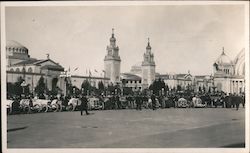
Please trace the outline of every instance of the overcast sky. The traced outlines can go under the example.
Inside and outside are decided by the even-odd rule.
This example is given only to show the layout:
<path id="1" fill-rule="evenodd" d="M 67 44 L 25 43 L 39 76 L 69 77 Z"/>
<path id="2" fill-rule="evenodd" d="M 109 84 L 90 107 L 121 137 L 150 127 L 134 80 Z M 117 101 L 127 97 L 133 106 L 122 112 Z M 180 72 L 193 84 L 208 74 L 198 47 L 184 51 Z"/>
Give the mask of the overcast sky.
<path id="1" fill-rule="evenodd" d="M 106 47 L 109 43 L 109 39 L 111 36 L 111 29 L 115 28 L 115 36 L 120 49 L 121 63 L 121 72 L 126 72 L 130 71 L 131 66 L 142 61 L 147 43 L 147 38 L 150 37 L 152 51 L 155 55 L 156 71 L 162 73 L 187 73 L 189 69 L 192 75 L 212 74 L 212 64 L 221 53 L 223 45 L 226 53 L 232 60 L 244 46 L 244 7 L 240 5 L 183 6 L 180 5 L 176 6 L 171 6 L 109 6 L 47 7 L 12 7 L 6 8 L 6 39 L 16 41 L 27 47 L 31 56 L 38 59 L 45 59 L 48 52 L 50 55 L 51 59 L 59 63 L 67 69 L 70 65 L 71 70 L 78 67 L 78 70 L 74 74 L 85 75 L 87 69 L 91 69 L 93 74 L 94 68 L 100 72 L 104 69 L 104 57 L 107 52 Z"/>

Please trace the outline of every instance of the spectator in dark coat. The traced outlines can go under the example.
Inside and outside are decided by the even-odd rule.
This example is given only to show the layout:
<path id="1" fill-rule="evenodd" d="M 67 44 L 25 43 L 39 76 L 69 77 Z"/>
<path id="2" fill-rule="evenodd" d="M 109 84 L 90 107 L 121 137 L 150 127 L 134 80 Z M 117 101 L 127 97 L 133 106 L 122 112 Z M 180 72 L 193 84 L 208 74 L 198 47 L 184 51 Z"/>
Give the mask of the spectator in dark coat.
<path id="1" fill-rule="evenodd" d="M 155 110 L 156 110 L 156 98 L 154 94 L 151 95 L 152 105 L 152 109 Z"/>
<path id="2" fill-rule="evenodd" d="M 88 109 L 88 98 L 87 100 L 86 96 L 80 95 L 81 105 L 80 104 L 81 117 L 83 114 L 83 110 L 85 110 L 87 116 L 88 114 L 89 116 Z"/>

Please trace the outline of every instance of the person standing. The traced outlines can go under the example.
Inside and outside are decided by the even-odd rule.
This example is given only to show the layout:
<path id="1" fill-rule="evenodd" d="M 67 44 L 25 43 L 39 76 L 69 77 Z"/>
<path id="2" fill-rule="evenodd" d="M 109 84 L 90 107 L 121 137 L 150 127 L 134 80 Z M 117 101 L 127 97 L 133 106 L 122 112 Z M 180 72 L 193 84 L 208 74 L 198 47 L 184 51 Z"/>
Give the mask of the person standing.
<path id="1" fill-rule="evenodd" d="M 156 108 L 156 98 L 154 94 L 151 95 L 152 105 L 152 109 L 155 110 Z"/>
<path id="2" fill-rule="evenodd" d="M 139 92 L 138 97 L 138 110 L 142 110 L 142 103 L 143 101 L 142 96 Z"/>
<path id="3" fill-rule="evenodd" d="M 120 98 L 118 94 L 117 94 L 115 98 L 116 104 L 117 104 L 117 108 L 120 109 L 122 108 Z"/>
<path id="4" fill-rule="evenodd" d="M 242 101 L 242 105 L 244 109 L 245 107 L 245 94 L 242 94 L 242 100 L 241 98 Z"/>
<path id="5" fill-rule="evenodd" d="M 86 115 L 89 115 L 88 110 L 88 98 L 87 100 L 86 96 L 80 95 L 81 105 L 80 104 L 81 117 L 83 114 L 84 109 L 86 113 Z"/>
<path id="6" fill-rule="evenodd" d="M 136 94 L 135 96 L 136 110 L 139 110 L 139 107 L 140 103 L 139 105 L 140 101 L 139 95 Z"/>

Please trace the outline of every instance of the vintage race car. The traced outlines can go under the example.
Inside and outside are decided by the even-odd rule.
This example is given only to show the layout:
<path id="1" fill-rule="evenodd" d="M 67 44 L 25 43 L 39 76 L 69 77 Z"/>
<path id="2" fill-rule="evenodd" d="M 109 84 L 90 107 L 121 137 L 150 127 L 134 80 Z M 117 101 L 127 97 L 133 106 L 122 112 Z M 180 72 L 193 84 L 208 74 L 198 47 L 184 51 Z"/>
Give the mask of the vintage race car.
<path id="1" fill-rule="evenodd" d="M 13 110 L 12 109 L 12 105 L 14 101 L 12 100 L 7 100 L 6 103 L 7 101 L 6 106 L 7 110 L 7 114 L 11 114 Z"/>
<path id="2" fill-rule="evenodd" d="M 91 97 L 89 98 L 88 99 L 88 103 L 89 101 L 88 105 L 88 109 L 91 110 L 97 110 L 104 109 L 104 103 L 100 101 L 100 99 L 95 97 Z"/>
<path id="3" fill-rule="evenodd" d="M 206 104 L 203 104 L 201 98 L 194 97 L 192 100 L 193 106 L 196 108 L 202 108 L 206 107 Z"/>
<path id="4" fill-rule="evenodd" d="M 78 108 L 81 104 L 81 100 L 78 98 L 71 98 L 68 103 L 68 107 L 67 105 L 66 110 L 71 111 L 75 111 L 77 108 L 78 110 Z"/>
<path id="5" fill-rule="evenodd" d="M 88 100 L 88 109 L 91 110 L 103 109 L 104 108 L 104 104 L 101 102 L 100 102 L 99 98 L 93 97 L 89 97 Z M 73 111 L 78 110 L 80 105 L 81 105 L 81 100 L 78 98 L 71 98 L 68 103 L 68 105 L 66 109 L 66 110 Z"/>
<path id="6" fill-rule="evenodd" d="M 148 102 L 146 105 L 146 108 L 150 108 L 151 110 L 152 106 L 152 99 L 150 98 L 149 97 Z M 159 100 L 156 98 L 156 108 L 159 108 L 160 106 Z"/>
<path id="7" fill-rule="evenodd" d="M 63 108 L 62 101 L 57 99 L 53 99 L 55 100 L 52 100 L 51 104 L 49 106 L 52 111 L 57 112 L 61 112 Z"/>
<path id="8" fill-rule="evenodd" d="M 49 106 L 50 100 L 40 99 L 32 99 L 33 106 L 30 106 L 30 99 L 22 99 L 20 102 L 20 106 L 22 111 L 27 113 L 31 113 L 29 112 L 33 111 L 42 112 L 40 111 L 47 112 L 49 110 Z"/>
<path id="9" fill-rule="evenodd" d="M 185 108 L 189 107 L 187 100 L 183 98 L 179 98 L 177 102 L 176 101 L 176 106 L 179 108 Z"/>

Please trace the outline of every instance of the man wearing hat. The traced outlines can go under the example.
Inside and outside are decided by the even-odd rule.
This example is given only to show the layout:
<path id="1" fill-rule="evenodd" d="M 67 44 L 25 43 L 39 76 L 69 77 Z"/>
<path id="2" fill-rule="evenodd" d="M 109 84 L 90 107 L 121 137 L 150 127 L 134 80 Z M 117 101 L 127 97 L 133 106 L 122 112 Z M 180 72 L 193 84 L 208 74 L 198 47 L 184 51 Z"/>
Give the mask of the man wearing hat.
<path id="1" fill-rule="evenodd" d="M 81 117 L 83 114 L 83 110 L 85 110 L 87 116 L 88 114 L 89 116 L 88 109 L 88 98 L 87 100 L 86 95 L 80 94 L 81 106 L 80 104 Z"/>

